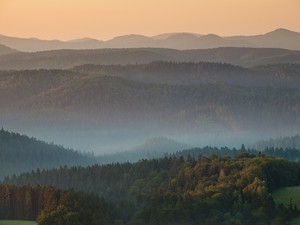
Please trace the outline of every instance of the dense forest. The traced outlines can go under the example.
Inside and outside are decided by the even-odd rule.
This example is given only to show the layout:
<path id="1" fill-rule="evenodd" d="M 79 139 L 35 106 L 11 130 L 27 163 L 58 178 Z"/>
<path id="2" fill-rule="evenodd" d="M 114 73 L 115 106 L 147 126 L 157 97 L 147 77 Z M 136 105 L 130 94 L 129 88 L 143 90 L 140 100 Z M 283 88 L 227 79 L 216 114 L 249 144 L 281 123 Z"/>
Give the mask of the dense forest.
<path id="1" fill-rule="evenodd" d="M 113 208 L 106 202 L 96 195 L 79 192 L 75 192 L 71 190 L 67 190 L 63 191 L 53 187 L 45 187 L 37 186 L 33 187 L 29 185 L 19 187 L 11 185 L 0 185 L 0 219 L 11 220 L 37 220 L 39 225 L 100 225 L 108 225 L 112 224 L 111 217 L 112 219 Z"/>
<path id="2" fill-rule="evenodd" d="M 115 219 L 111 224 L 199 224 L 203 225 L 216 224 L 232 225 L 269 224 L 286 224 L 288 220 L 299 213 L 293 204 L 288 207 L 282 205 L 276 206 L 272 198 L 272 191 L 285 186 L 300 185 L 300 163 L 293 163 L 285 160 L 261 155 L 257 156 L 247 153 L 242 153 L 234 157 L 202 156 L 197 159 L 190 156 L 185 159 L 181 157 L 168 157 L 159 159 L 145 160 L 135 163 L 114 164 L 102 166 L 62 168 L 51 170 L 38 171 L 5 180 L 6 185 L 10 184 L 25 185 L 23 184 L 40 185 L 53 184 L 58 187 L 65 189 L 72 187 L 76 190 L 96 194 L 104 199 L 112 205 Z M 49 219 L 59 215 L 59 212 L 54 211 Z M 102 215 L 108 215 L 99 209 Z M 40 213 L 39 219 L 44 214 Z M 90 209 L 88 204 L 86 210 Z"/>
<path id="3" fill-rule="evenodd" d="M 5 176 L 22 173 L 20 172 L 35 170 L 39 168 L 51 168 L 58 167 L 66 165 L 86 165 L 95 163 L 96 161 L 93 155 L 89 154 L 85 154 L 69 149 L 65 149 L 64 147 L 40 141 L 34 138 L 30 138 L 27 136 L 16 133 L 6 131 L 2 128 L 0 131 L 0 179 L 3 179 Z"/>

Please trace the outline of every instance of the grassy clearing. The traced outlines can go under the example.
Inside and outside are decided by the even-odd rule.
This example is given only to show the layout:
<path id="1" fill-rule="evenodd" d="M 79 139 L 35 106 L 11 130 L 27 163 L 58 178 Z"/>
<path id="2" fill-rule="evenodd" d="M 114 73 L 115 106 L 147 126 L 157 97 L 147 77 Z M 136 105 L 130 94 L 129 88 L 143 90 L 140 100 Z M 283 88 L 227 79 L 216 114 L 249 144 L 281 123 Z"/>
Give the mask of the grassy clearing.
<path id="1" fill-rule="evenodd" d="M 300 223 L 300 217 L 297 218 L 292 220 L 291 219 L 290 225 L 299 225 Z"/>
<path id="2" fill-rule="evenodd" d="M 286 206 L 288 206 L 290 203 L 292 198 L 292 203 L 297 205 L 298 209 L 300 209 L 300 186 L 295 186 L 293 187 L 289 187 L 281 188 L 273 192 L 273 197 L 276 204 L 278 204 L 282 203 Z M 295 218 L 290 221 L 290 225 L 300 225 L 300 217 L 296 217 L 298 218 Z"/>
<path id="3" fill-rule="evenodd" d="M 0 225 L 36 225 L 38 224 L 34 221 L 25 221 L 9 220 L 0 220 Z"/>
<path id="4" fill-rule="evenodd" d="M 286 206 L 287 206 L 291 203 L 290 202 L 292 198 L 292 203 L 297 205 L 298 209 L 300 209 L 300 186 L 295 186 L 293 187 L 289 187 L 281 188 L 273 192 L 273 197 L 276 204 L 278 204 L 282 203 Z"/>
<path id="5" fill-rule="evenodd" d="M 297 218 L 296 218 L 290 221 L 290 225 L 299 225 L 300 223 L 300 217 L 299 217 Z"/>

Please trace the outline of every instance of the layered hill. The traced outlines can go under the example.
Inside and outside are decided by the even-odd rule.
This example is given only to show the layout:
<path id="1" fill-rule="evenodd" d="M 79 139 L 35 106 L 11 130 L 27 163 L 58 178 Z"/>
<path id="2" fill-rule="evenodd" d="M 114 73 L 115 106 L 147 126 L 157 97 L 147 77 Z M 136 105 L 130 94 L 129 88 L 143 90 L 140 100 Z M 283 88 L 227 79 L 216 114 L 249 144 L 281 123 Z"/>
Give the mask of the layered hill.
<path id="1" fill-rule="evenodd" d="M 185 142 L 185 136 L 194 137 L 187 142 L 194 144 L 212 144 L 217 145 L 217 140 L 230 146 L 238 146 L 242 143 L 253 143 L 257 138 L 267 137 L 261 135 L 275 132 L 277 136 L 284 134 L 288 135 L 299 132 L 299 120 L 300 116 L 299 103 L 299 93 L 300 76 L 298 64 L 276 64 L 259 66 L 248 68 L 220 63 L 186 63 L 164 62 L 160 61 L 147 64 L 127 65 L 86 65 L 74 67 L 69 70 L 34 70 L 0 71 L 0 99 L 1 119 L 5 127 L 35 136 L 41 139 L 51 141 L 71 147 L 92 150 L 100 154 L 108 151 L 119 152 L 125 149 L 124 145 L 133 146 L 150 137 L 157 136 L 182 137 L 181 141 Z M 210 137 L 211 133 L 222 135 L 217 139 Z M 247 141 L 241 137 L 237 139 L 235 135 L 243 135 L 246 139 L 253 138 Z M 110 149 L 111 142 L 115 147 Z M 226 130 L 226 136 L 221 140 L 223 136 Z"/>
<path id="2" fill-rule="evenodd" d="M 248 36 L 238 36 L 228 37 L 227 39 L 231 40 L 235 40 L 244 41 L 249 43 L 253 43 L 255 47 L 262 47 L 266 48 L 267 47 L 272 48 L 276 47 L 288 49 L 300 50 L 300 42 L 299 44 L 300 37 L 300 33 L 281 28 L 280 28 L 273 31 L 266 33 L 267 34 Z"/>
<path id="3" fill-rule="evenodd" d="M 158 48 L 137 48 L 133 49 L 109 49 L 87 50 L 64 50 L 48 51 L 32 53 L 18 53 L 0 56 L 0 70 L 44 69 L 64 69 L 85 64 L 100 64 L 104 65 L 119 64 L 123 65 L 130 64 L 144 64 L 156 61 L 189 62 L 195 62 L 197 63 L 201 61 L 208 62 L 216 62 L 227 63 L 236 65 L 249 67 L 267 64 L 290 63 L 300 63 L 300 51 L 294 51 L 282 49 L 260 48 L 219 48 L 213 49 L 191 50 L 157 49 Z"/>
<path id="4" fill-rule="evenodd" d="M 18 50 L 20 51 L 31 52 L 42 51 L 60 49 L 88 49 L 101 48 L 101 41 L 89 38 L 75 40 L 67 41 L 68 42 L 57 40 L 43 40 L 35 38 L 25 38 L 13 37 L 2 35 L 0 35 L 0 44 L 2 44 Z"/>
<path id="5" fill-rule="evenodd" d="M 255 121 L 260 123 L 272 125 L 271 121 L 278 125 L 296 125 L 299 114 L 298 106 L 299 102 L 299 89 L 291 87 L 273 87 L 269 85 L 258 87 L 254 85 L 250 86 L 234 86 L 222 82 L 208 83 L 201 83 L 192 85 L 151 83 L 143 83 L 119 77 L 99 74 L 81 74 L 76 72 L 57 70 L 38 70 L 36 71 L 18 71 L 2 72 L 0 77 L 2 85 L 1 89 L 0 106 L 2 113 L 2 117 L 15 115 L 16 119 L 20 117 L 34 120 L 49 121 L 55 120 L 60 121 L 73 121 L 77 120 L 94 123 L 124 123 L 147 124 L 155 127 L 162 125 L 172 127 L 185 124 L 189 127 L 205 127 L 203 123 L 210 124 L 218 124 L 222 127 L 240 128 Z M 151 120 L 153 123 L 146 122 Z"/>

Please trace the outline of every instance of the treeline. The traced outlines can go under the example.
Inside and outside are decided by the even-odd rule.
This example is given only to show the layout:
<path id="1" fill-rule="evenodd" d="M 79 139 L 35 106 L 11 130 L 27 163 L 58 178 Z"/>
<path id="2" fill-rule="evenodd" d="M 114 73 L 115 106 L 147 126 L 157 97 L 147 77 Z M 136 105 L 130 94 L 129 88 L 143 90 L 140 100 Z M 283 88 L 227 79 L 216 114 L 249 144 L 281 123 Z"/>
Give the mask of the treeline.
<path id="1" fill-rule="evenodd" d="M 281 148 L 267 147 L 261 151 L 251 148 L 246 149 L 246 148 L 243 144 L 240 149 L 236 149 L 236 148 L 231 149 L 227 147 L 223 147 L 219 148 L 215 147 L 211 147 L 207 146 L 202 148 L 193 148 L 180 151 L 179 151 L 173 154 L 178 157 L 182 156 L 186 159 L 190 157 L 199 158 L 197 157 L 204 156 L 209 157 L 213 155 L 216 155 L 222 157 L 235 157 L 240 154 L 249 154 L 257 156 L 267 156 L 278 157 L 286 159 L 290 161 L 298 162 L 300 158 L 300 150 L 297 148 Z"/>
<path id="2" fill-rule="evenodd" d="M 154 147 L 157 145 L 153 144 L 155 145 L 147 150 L 142 148 L 145 146 L 140 146 L 141 148 L 137 148 L 137 151 L 127 151 L 113 154 L 101 155 L 97 157 L 97 163 L 102 164 L 116 163 L 129 162 L 137 162 L 143 159 L 153 159 L 168 156 L 184 157 L 186 160 L 190 157 L 199 158 L 197 157 L 204 156 L 209 157 L 215 155 L 222 157 L 235 157 L 242 153 L 248 153 L 257 156 L 261 155 L 277 157 L 283 158 L 292 161 L 298 162 L 300 159 L 300 148 L 281 148 L 267 147 L 261 151 L 251 148 L 246 149 L 244 145 L 239 149 L 224 147 L 219 148 L 213 147 L 208 146 L 200 148 L 199 147 L 193 148 L 183 145 L 175 145 L 171 150 L 170 148 L 164 149 L 160 146 Z M 146 146 L 150 147 L 149 142 Z"/>
<path id="3" fill-rule="evenodd" d="M 63 191 L 53 187 L 47 187 L 35 186 L 35 187 L 28 185 L 19 187 L 12 185 L 0 185 L 0 220 L 37 220 L 39 225 L 100 225 L 108 225 L 112 224 L 111 218 L 114 211 L 110 205 L 102 199 L 101 199 L 96 195 L 79 192 L 75 192 L 72 190 L 67 190 Z"/>
<path id="4" fill-rule="evenodd" d="M 244 145 L 239 149 L 232 149 L 224 147 L 220 148 L 211 147 L 195 148 L 188 149 L 189 146 L 168 139 L 160 138 L 152 139 L 144 144 L 137 147 L 131 151 L 107 155 L 103 155 L 96 157 L 92 154 L 83 153 L 52 144 L 47 143 L 24 135 L 7 131 L 2 128 L 0 131 L 0 179 L 14 174 L 18 174 L 34 170 L 45 171 L 45 169 L 57 168 L 66 166 L 79 165 L 84 166 L 98 164 L 118 163 L 127 162 L 136 162 L 143 159 L 152 159 L 167 156 L 175 156 L 178 158 L 183 157 L 186 159 L 191 156 L 195 158 L 202 156 L 209 156 L 213 155 L 234 157 L 242 152 L 246 152 L 255 155 L 263 155 L 286 158 L 290 161 L 298 161 L 300 158 L 300 151 L 295 148 L 274 148 L 272 147 L 259 151 L 252 149 L 246 149 Z M 291 144 L 296 144 L 299 137 L 296 136 L 291 138 L 283 139 L 284 141 L 291 140 Z"/>
<path id="5" fill-rule="evenodd" d="M 160 159 L 145 160 L 135 163 L 117 163 L 105 165 L 96 165 L 85 167 L 64 167 L 48 170 L 39 170 L 28 173 L 24 173 L 18 176 L 12 176 L 9 178 L 4 179 L 4 183 L 20 185 L 26 184 L 39 185 L 53 185 L 63 189 L 74 188 L 75 190 L 95 193 L 105 198 L 108 198 L 115 201 L 122 201 L 136 195 L 130 195 L 136 191 L 142 189 L 146 193 L 152 190 L 152 188 L 169 178 L 178 171 L 184 162 L 183 158 L 172 157 L 172 158 L 165 157 Z"/>
<path id="6" fill-rule="evenodd" d="M 275 158 L 262 155 L 257 156 L 244 152 L 239 154 L 234 158 L 213 155 L 209 157 L 201 156 L 197 159 L 192 156 L 186 157 L 167 157 L 159 159 L 145 160 L 133 164 L 129 163 L 87 167 L 88 168 L 77 167 L 38 171 L 6 179 L 4 183 L 20 185 L 28 184 L 37 185 L 46 185 L 51 184 L 64 189 L 72 187 L 78 191 L 90 192 L 94 193 L 115 205 L 115 209 L 118 214 L 118 224 L 153 224 L 199 224 L 203 225 L 218 224 L 226 225 L 279 224 L 285 224 L 293 215 L 298 215 L 298 211 L 294 206 L 287 208 L 281 205 L 279 209 L 274 203 L 271 191 L 281 187 L 288 186 L 300 185 L 300 164 L 295 162 L 289 162 L 283 159 Z"/>
<path id="7" fill-rule="evenodd" d="M 268 140 L 262 140 L 257 142 L 251 146 L 251 147 L 260 151 L 265 149 L 268 148 L 287 149 L 289 148 L 300 149 L 300 136 L 298 135 L 294 135 L 296 136 L 285 137 L 281 137 L 273 139 L 274 138 L 272 138 Z"/>
<path id="8" fill-rule="evenodd" d="M 67 149 L 61 146 L 56 145 L 47 143 L 27 136 L 12 132 L 7 131 L 2 128 L 0 131 L 0 180 L 7 176 L 27 171 L 35 170 L 38 168 L 51 168 L 58 167 L 66 165 L 87 165 L 95 163 L 96 161 L 93 155 L 85 154 L 79 152 L 71 149 Z"/>

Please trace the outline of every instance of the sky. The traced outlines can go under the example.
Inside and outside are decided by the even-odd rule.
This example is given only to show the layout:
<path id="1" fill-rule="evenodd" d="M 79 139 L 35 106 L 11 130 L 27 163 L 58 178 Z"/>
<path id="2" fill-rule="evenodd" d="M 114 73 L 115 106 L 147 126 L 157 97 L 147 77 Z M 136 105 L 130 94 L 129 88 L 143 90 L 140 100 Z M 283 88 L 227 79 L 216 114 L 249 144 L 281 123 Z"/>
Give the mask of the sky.
<path id="1" fill-rule="evenodd" d="M 34 37 L 42 39 L 54 39 L 67 40 L 88 37 L 104 40 L 110 39 L 116 36 L 128 34 L 140 34 L 150 36 L 156 35 L 161 33 L 178 32 L 189 32 L 203 34 L 207 34 L 214 33 L 222 36 L 239 35 L 247 35 L 262 34 L 278 28 L 284 28 L 300 32 L 300 0 L 183 0 L 70 0 L 0 0 L 0 34 L 19 37 Z"/>

